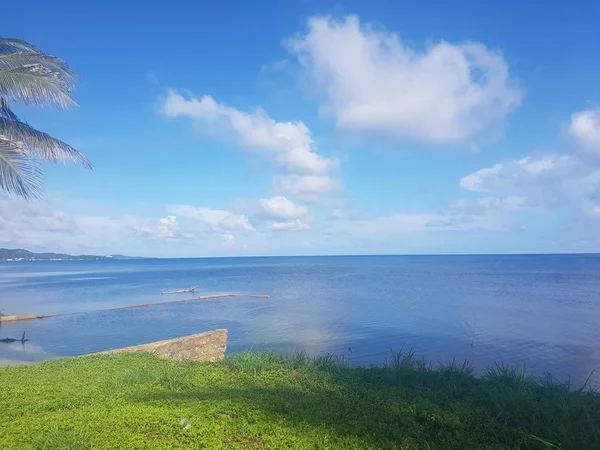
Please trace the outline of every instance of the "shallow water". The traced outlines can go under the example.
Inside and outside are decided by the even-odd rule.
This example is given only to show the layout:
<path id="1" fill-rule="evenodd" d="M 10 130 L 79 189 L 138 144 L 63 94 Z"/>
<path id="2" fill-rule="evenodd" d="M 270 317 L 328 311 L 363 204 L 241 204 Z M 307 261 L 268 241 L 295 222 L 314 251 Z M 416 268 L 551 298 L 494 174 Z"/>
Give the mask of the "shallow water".
<path id="1" fill-rule="evenodd" d="M 527 370 L 539 374 L 547 372 L 579 383 L 600 366 L 600 326 L 600 255 L 549 255 L 541 256 L 414 256 L 183 259 L 165 260 L 15 262 L 0 264 L 0 307 L 6 314 L 59 313 L 64 315 L 41 320 L 2 324 L 0 337 L 19 337 L 25 330 L 29 343 L 0 344 L 0 359 L 5 364 L 77 355 L 170 338 L 216 328 L 229 329 L 228 353 L 247 348 L 343 355 L 356 364 L 381 363 L 394 351 L 412 349 L 432 362 L 469 359 L 479 368 L 501 361 L 509 365 L 526 364 Z M 270 294 L 269 299 L 243 297 L 162 305 L 114 311 L 97 311 L 109 307 L 185 298 L 187 294 L 164 297 L 161 291 L 185 288 L 198 284 L 197 294 L 232 292 L 246 294 Z"/>

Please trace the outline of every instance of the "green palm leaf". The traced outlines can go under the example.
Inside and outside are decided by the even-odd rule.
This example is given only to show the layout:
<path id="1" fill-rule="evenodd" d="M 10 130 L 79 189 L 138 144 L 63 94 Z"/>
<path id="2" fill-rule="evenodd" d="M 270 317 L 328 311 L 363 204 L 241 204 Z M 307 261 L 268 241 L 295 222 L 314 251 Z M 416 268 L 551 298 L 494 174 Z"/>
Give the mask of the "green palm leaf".
<path id="1" fill-rule="evenodd" d="M 72 82 L 64 78 L 59 71 L 55 71 L 40 64 L 33 64 L 1 70 L 0 71 L 0 95 L 6 99 L 12 100 L 26 104 L 44 105 L 55 106 L 66 109 L 77 105 L 71 96 Z"/>
<path id="2" fill-rule="evenodd" d="M 18 144 L 4 136 L 0 136 L 0 189 L 7 191 L 28 199 L 39 198 L 43 193 L 43 189 L 41 181 L 42 175 L 36 161 L 29 156 L 27 152 L 21 148 Z"/>
<path id="3" fill-rule="evenodd" d="M 37 47 L 22 40 L 14 39 L 0 38 L 0 190 L 4 190 L 29 199 L 38 197 L 42 194 L 41 173 L 37 164 L 43 159 L 55 162 L 71 162 L 80 163 L 91 169 L 92 165 L 86 157 L 64 142 L 34 128 L 19 120 L 9 107 L 8 100 L 30 105 L 55 106 L 66 109 L 77 105 L 71 96 L 76 77 L 68 65 L 61 59 L 41 52 Z"/>
<path id="4" fill-rule="evenodd" d="M 26 52 L 41 53 L 39 49 L 35 46 L 25 41 L 20 39 L 6 38 L 0 38 L 0 54 L 12 53 L 19 52 Z"/>
<path id="5" fill-rule="evenodd" d="M 12 111 L 9 107 L 8 104 L 4 98 L 0 97 L 0 117 L 4 117 L 9 119 L 18 121 L 20 120 Z"/>
<path id="6" fill-rule="evenodd" d="M 59 73 L 63 77 L 65 81 L 72 85 L 76 78 L 76 76 L 66 62 L 59 58 L 44 53 L 16 52 L 18 53 L 0 54 L 0 69 L 9 69 L 31 65 L 40 64 Z"/>
<path id="7" fill-rule="evenodd" d="M 46 133 L 37 130 L 22 122 L 0 117 L 0 134 L 19 144 L 22 148 L 26 149 L 33 157 L 37 157 L 55 162 L 69 162 L 80 163 L 91 170 L 93 166 L 85 156 L 69 145 L 62 141 L 53 137 Z"/>

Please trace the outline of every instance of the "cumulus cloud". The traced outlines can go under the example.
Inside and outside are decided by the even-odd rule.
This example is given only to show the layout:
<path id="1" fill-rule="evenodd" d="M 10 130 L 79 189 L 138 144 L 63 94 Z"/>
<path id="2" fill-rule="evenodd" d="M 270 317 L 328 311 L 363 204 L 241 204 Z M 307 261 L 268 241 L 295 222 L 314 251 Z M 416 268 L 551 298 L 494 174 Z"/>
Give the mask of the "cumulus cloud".
<path id="1" fill-rule="evenodd" d="M 108 247 L 113 243 L 126 238 L 136 220 L 129 217 L 115 218 L 99 216 L 83 216 L 73 214 L 63 211 L 47 200 L 35 202 L 25 202 L 24 200 L 0 194 L 0 246 L 13 247 L 19 247 L 41 251 L 59 251 L 84 252 L 88 249 Z"/>
<path id="2" fill-rule="evenodd" d="M 596 163 L 600 162 L 600 108 L 584 110 L 573 114 L 568 129 L 568 133 L 574 142 L 576 150 L 582 157 L 591 157 Z"/>
<path id="3" fill-rule="evenodd" d="M 0 194 L 0 236 L 4 236 L 6 240 L 27 230 L 43 233 L 79 233 L 79 228 L 77 222 L 69 215 L 61 211 L 56 211 L 49 202 L 45 201 L 39 202 L 27 202 L 16 199 L 11 199 L 8 195 Z"/>
<path id="4" fill-rule="evenodd" d="M 491 211 L 516 211 L 524 209 L 528 206 L 527 200 L 525 197 L 517 196 L 508 196 L 506 197 L 486 197 L 468 200 L 466 199 L 460 199 L 453 203 L 448 208 L 449 212 L 477 216 L 483 215 Z"/>
<path id="5" fill-rule="evenodd" d="M 153 205 L 145 213 L 137 207 L 138 215 L 114 213 L 113 205 L 75 201 L 77 205 L 87 211 L 95 210 L 93 214 L 74 212 L 73 205 L 54 204 L 47 200 L 29 203 L 23 200 L 0 193 L 0 247 L 25 248 L 34 251 L 49 251 L 76 254 L 104 254 L 119 253 L 137 256 L 205 256 L 294 253 L 304 244 L 285 234 L 298 232 L 305 237 L 305 232 L 312 233 L 313 218 L 308 207 L 281 196 L 249 200 L 247 205 L 253 205 L 243 212 L 209 208 L 191 205 Z M 163 212 L 158 216 L 154 215 L 157 210 Z"/>
<path id="6" fill-rule="evenodd" d="M 502 231 L 515 228 L 517 220 L 523 218 L 521 213 L 526 212 L 532 208 L 525 197 L 514 196 L 488 197 L 470 199 L 460 199 L 436 213 L 408 214 L 393 214 L 369 216 L 356 210 L 347 213 L 342 210 L 333 210 L 332 215 L 339 220 L 332 223 L 331 227 L 334 233 L 342 233 L 354 236 L 389 236 L 409 234 L 425 231 L 470 231 L 475 230 Z"/>
<path id="7" fill-rule="evenodd" d="M 260 232 L 279 231 L 298 231 L 310 229 L 313 219 L 308 206 L 296 203 L 284 196 L 275 196 L 268 198 L 263 198 L 256 200 L 238 200 L 234 208 L 238 211 L 243 213 L 248 217 L 249 221 L 256 230 Z"/>
<path id="8" fill-rule="evenodd" d="M 282 220 L 270 221 L 264 222 L 262 225 L 264 229 L 268 230 L 277 231 L 299 231 L 308 230 L 311 226 L 305 221 L 298 218 L 294 219 Z"/>
<path id="9" fill-rule="evenodd" d="M 344 186 L 341 180 L 334 179 L 328 176 L 305 175 L 289 174 L 287 175 L 278 175 L 273 178 L 273 184 L 272 189 L 276 192 L 296 197 L 306 202 L 313 203 L 329 203 L 338 196 L 340 196 Z"/>
<path id="10" fill-rule="evenodd" d="M 408 45 L 395 33 L 361 24 L 357 16 L 350 15 L 341 20 L 320 16 L 309 19 L 307 31 L 288 40 L 288 49 L 297 59 L 322 99 L 320 110 L 322 114 L 335 120 L 338 128 L 371 132 L 380 132 L 416 140 L 437 143 L 448 143 L 465 141 L 484 132 L 502 122 L 507 115 L 520 104 L 522 95 L 511 78 L 508 65 L 501 53 L 490 50 L 480 43 L 453 44 L 442 41 L 418 50 Z"/>
<path id="11" fill-rule="evenodd" d="M 529 156 L 516 160 L 496 164 L 491 167 L 482 169 L 463 177 L 460 181 L 460 186 L 466 190 L 483 192 L 490 191 L 504 191 L 530 187 L 553 186 L 568 183 L 573 183 L 589 187 L 590 183 L 598 182 L 596 174 L 600 169 L 600 109 L 585 110 L 572 114 L 567 130 L 570 139 L 568 151 L 558 154 L 542 154 Z"/>
<path id="12" fill-rule="evenodd" d="M 295 203 L 283 196 L 275 196 L 275 197 L 259 199 L 259 204 L 265 214 L 270 217 L 287 219 L 301 217 L 307 215 L 309 211 L 307 206 L 301 205 L 296 205 Z"/>
<path id="13" fill-rule="evenodd" d="M 334 223 L 331 227 L 333 234 L 348 234 L 354 237 L 366 236 L 379 239 L 383 236 L 391 236 L 411 234 L 427 231 L 470 231 L 475 230 L 502 231 L 510 228 L 505 218 L 494 214 L 482 213 L 448 211 L 440 214 L 395 214 L 385 215 L 364 219 L 339 221 Z"/>
<path id="14" fill-rule="evenodd" d="M 600 205 L 592 205 L 589 209 L 590 214 L 594 217 L 600 219 Z"/>
<path id="15" fill-rule="evenodd" d="M 151 239 L 161 240 L 188 239 L 194 238 L 193 233 L 182 231 L 176 217 L 171 215 L 157 220 L 149 220 L 144 223 L 137 223 L 130 225 L 131 230 Z"/>
<path id="16" fill-rule="evenodd" d="M 489 168 L 482 169 L 463 177 L 460 181 L 460 186 L 466 190 L 483 192 L 494 191 L 500 191 L 523 187 L 554 183 L 558 181 L 578 177 L 589 172 L 589 168 L 582 164 L 580 160 L 568 155 L 542 155 L 538 156 L 529 156 L 519 160 L 496 164 Z"/>
<path id="17" fill-rule="evenodd" d="M 191 206 L 192 205 L 173 205 L 168 208 L 173 213 L 185 217 L 195 219 L 200 224 L 204 226 L 209 230 L 213 232 L 225 234 L 236 231 L 254 231 L 254 227 L 250 223 L 248 219 L 245 215 L 237 214 L 227 210 L 222 210 Z"/>
<path id="18" fill-rule="evenodd" d="M 428 223 L 435 219 L 438 216 L 431 214 L 390 214 L 392 215 L 381 216 L 367 219 L 351 221 L 343 221 L 335 222 L 332 226 L 334 233 L 348 233 L 354 235 L 360 235 L 377 236 L 395 234 L 402 234 L 416 232 L 424 229 Z"/>
<path id="19" fill-rule="evenodd" d="M 187 98 L 171 90 L 162 104 L 162 113 L 169 117 L 186 117 L 195 121 L 196 125 L 201 128 L 214 126 L 215 121 L 223 121 L 228 136 L 233 135 L 237 143 L 241 146 L 248 149 L 262 152 L 272 155 L 278 164 L 287 170 L 320 174 L 325 173 L 338 166 L 338 161 L 319 154 L 308 127 L 302 121 L 290 122 L 278 122 L 268 116 L 264 110 L 258 109 L 252 112 L 243 112 L 222 103 L 218 103 L 210 96 L 204 96 L 199 99 L 193 97 Z"/>
<path id="20" fill-rule="evenodd" d="M 165 116 L 174 118 L 183 117 L 193 120 L 196 127 L 203 131 L 220 130 L 221 139 L 234 139 L 236 144 L 248 150 L 262 154 L 273 159 L 285 176 L 307 176 L 330 180 L 330 185 L 335 184 L 330 174 L 340 166 L 337 159 L 324 156 L 318 152 L 310 130 L 302 121 L 275 122 L 263 109 L 257 109 L 251 112 L 244 112 L 222 103 L 217 102 L 210 96 L 206 95 L 200 98 L 185 97 L 171 89 L 161 104 L 161 111 Z M 289 191 L 274 189 L 277 193 L 294 195 Z M 321 194 L 328 194 L 323 189 Z"/>
<path id="21" fill-rule="evenodd" d="M 357 208 L 335 208 L 331 210 L 331 217 L 335 219 L 357 220 L 365 218 L 365 213 Z"/>
<path id="22" fill-rule="evenodd" d="M 159 218 L 128 215 L 117 215 L 99 212 L 93 215 L 68 212 L 46 200 L 28 203 L 24 200 L 0 194 L 0 247 L 26 248 L 35 251 L 58 251 L 75 254 L 84 253 L 102 254 L 117 253 L 146 256 L 179 256 L 184 255 L 197 256 L 220 253 L 225 248 L 232 252 L 242 251 L 255 233 L 255 229 L 246 216 L 227 211 L 183 205 L 166 206 L 162 208 L 169 213 Z"/>

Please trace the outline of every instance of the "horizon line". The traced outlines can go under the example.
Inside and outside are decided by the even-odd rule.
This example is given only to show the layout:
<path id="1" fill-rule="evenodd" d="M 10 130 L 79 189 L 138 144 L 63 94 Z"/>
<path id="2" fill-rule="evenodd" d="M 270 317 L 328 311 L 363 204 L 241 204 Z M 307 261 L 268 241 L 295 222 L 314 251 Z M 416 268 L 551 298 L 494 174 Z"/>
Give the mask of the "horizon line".
<path id="1" fill-rule="evenodd" d="M 399 254 L 320 254 L 298 255 L 244 255 L 228 256 L 224 255 L 218 256 L 166 256 L 162 257 L 158 256 L 137 256 L 128 258 L 153 259 L 206 259 L 229 258 L 305 258 L 328 257 L 410 257 L 433 256 L 567 256 L 580 255 L 595 256 L 600 255 L 600 252 L 557 252 L 553 253 L 421 253 Z"/>

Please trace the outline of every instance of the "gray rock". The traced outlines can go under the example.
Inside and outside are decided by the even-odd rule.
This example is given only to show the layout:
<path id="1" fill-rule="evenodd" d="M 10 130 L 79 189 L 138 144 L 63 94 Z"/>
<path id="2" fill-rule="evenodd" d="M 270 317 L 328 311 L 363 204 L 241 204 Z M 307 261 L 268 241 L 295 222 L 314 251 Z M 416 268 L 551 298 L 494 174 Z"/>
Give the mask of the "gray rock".
<path id="1" fill-rule="evenodd" d="M 215 362 L 223 360 L 226 349 L 228 332 L 225 328 L 215 330 L 168 340 L 159 341 L 140 345 L 111 350 L 102 353 L 143 352 L 151 353 L 163 358 L 174 360 L 191 360 L 209 362 Z"/>

